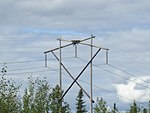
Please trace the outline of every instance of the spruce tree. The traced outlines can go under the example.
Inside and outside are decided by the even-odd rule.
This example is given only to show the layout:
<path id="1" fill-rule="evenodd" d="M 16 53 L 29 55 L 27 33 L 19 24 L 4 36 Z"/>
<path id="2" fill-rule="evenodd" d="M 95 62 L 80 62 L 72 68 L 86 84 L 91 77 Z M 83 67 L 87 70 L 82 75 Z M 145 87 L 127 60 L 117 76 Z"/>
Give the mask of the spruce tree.
<path id="1" fill-rule="evenodd" d="M 136 102 L 135 100 L 131 106 L 130 105 L 130 109 L 129 113 L 137 113 L 141 111 L 140 105 L 139 107 Z"/>
<path id="2" fill-rule="evenodd" d="M 50 95 L 50 101 L 51 99 L 50 105 L 50 109 L 52 113 L 70 113 L 70 110 L 69 105 L 66 101 L 65 103 L 63 99 L 60 100 L 62 93 L 63 93 L 60 88 L 59 85 L 56 85 L 56 87 L 52 89 L 52 93 Z"/>
<path id="3" fill-rule="evenodd" d="M 80 90 L 77 97 L 76 102 L 77 100 L 76 107 L 76 113 L 86 113 L 87 112 L 85 102 L 83 99 L 84 94 L 83 96 L 83 90 L 81 88 Z"/>
<path id="4" fill-rule="evenodd" d="M 102 98 L 98 99 L 100 98 L 97 98 L 96 104 L 94 108 L 94 113 L 107 113 L 108 112 L 107 109 L 107 102 Z"/>

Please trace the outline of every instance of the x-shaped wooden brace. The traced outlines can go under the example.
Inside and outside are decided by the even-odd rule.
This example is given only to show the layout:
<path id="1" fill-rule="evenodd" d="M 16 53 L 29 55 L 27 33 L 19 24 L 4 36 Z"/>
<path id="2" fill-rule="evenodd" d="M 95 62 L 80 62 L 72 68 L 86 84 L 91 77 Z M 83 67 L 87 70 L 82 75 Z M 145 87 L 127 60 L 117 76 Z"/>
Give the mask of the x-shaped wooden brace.
<path id="1" fill-rule="evenodd" d="M 64 65 L 61 61 L 61 65 L 66 71 L 74 81 L 72 83 L 64 93 L 60 99 L 62 100 L 64 97 L 68 92 L 74 84 L 75 83 L 79 86 L 88 97 L 89 99 L 90 97 L 88 94 L 83 88 L 77 81 L 78 79 L 89 65 L 93 60 L 99 52 L 101 49 L 100 47 L 97 52 L 95 54 L 90 60 L 87 64 L 82 70 L 79 75 L 75 78 L 74 78 Z M 59 59 L 53 51 L 52 52 L 52 53 L 55 57 L 57 60 L 58 62 L 59 60 Z M 91 101 L 94 103 L 94 100 Z"/>

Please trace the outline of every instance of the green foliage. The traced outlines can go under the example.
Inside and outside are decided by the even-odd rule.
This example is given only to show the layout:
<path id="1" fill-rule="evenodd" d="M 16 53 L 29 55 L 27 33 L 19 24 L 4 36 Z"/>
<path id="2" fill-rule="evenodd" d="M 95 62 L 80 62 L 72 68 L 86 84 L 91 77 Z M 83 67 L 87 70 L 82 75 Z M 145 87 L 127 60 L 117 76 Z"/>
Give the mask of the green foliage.
<path id="1" fill-rule="evenodd" d="M 137 105 L 135 101 L 134 101 L 133 105 L 130 106 L 130 113 L 137 113 Z"/>
<path id="2" fill-rule="evenodd" d="M 143 110 L 143 113 L 148 113 L 147 109 L 145 107 Z"/>
<path id="3" fill-rule="evenodd" d="M 83 90 L 81 88 L 80 90 L 77 97 L 76 102 L 77 100 L 76 107 L 76 113 L 86 113 L 87 112 L 86 107 L 87 106 L 83 104 L 85 104 L 85 101 L 83 101 L 83 95 L 84 97 L 83 92 Z"/>
<path id="4" fill-rule="evenodd" d="M 100 98 L 97 98 L 96 104 L 94 108 L 94 113 L 107 113 L 107 105 L 105 104 L 107 104 L 105 100 L 102 98 L 98 99 Z"/>
<path id="5" fill-rule="evenodd" d="M 50 109 L 52 112 L 53 113 L 69 113 L 70 112 L 69 105 L 70 104 L 66 104 L 68 103 L 64 102 L 63 98 L 61 101 L 60 99 L 62 95 L 63 92 L 61 90 L 59 86 L 60 85 L 56 85 L 56 87 L 52 89 L 52 92 L 50 96 L 51 103 L 50 104 Z"/>
<path id="6" fill-rule="evenodd" d="M 69 106 L 70 105 L 63 101 L 65 100 L 60 100 L 61 94 L 62 96 L 62 91 L 61 91 L 59 86 L 57 85 L 52 91 L 46 80 L 46 78 L 45 77 L 42 81 L 38 78 L 34 80 L 34 78 L 33 77 L 29 77 L 28 80 L 29 80 L 29 84 L 27 88 L 25 89 L 24 94 L 22 98 L 21 97 L 20 99 L 18 94 L 20 86 L 16 86 L 14 82 L 10 79 L 6 79 L 6 77 L 5 77 L 7 72 L 6 68 L 7 68 L 5 65 L 3 69 L 2 67 L 2 74 L 3 74 L 0 81 L 0 113 L 52 113 L 69 113 L 70 111 Z"/>
<path id="7" fill-rule="evenodd" d="M 34 91 L 35 83 L 31 81 L 30 77 L 29 79 L 29 84 L 28 88 L 25 89 L 25 93 L 23 97 L 23 108 L 22 113 L 33 113 L 34 111 Z"/>
<path id="8" fill-rule="evenodd" d="M 49 86 L 47 81 L 45 79 L 43 80 L 39 80 L 38 77 L 35 81 L 31 78 L 33 77 L 29 77 L 29 85 L 27 89 L 25 89 L 25 93 L 23 97 L 23 108 L 22 113 L 49 113 L 50 109 L 49 107 L 50 103 L 50 86 Z"/>
<path id="9" fill-rule="evenodd" d="M 3 113 L 19 113 L 19 112 L 21 108 L 21 103 L 19 97 L 18 99 L 18 94 L 20 86 L 16 86 L 15 84 L 16 83 L 11 80 L 13 79 L 8 79 L 6 78 L 6 74 L 7 72 L 6 67 L 3 67 L 1 73 L 2 71 L 2 75 L 0 81 L 0 112 Z"/>
<path id="10" fill-rule="evenodd" d="M 48 113 L 50 109 L 49 107 L 50 103 L 50 86 L 49 86 L 47 81 L 46 80 L 40 81 L 42 80 L 38 80 L 37 83 L 37 90 L 35 94 L 35 100 L 34 101 L 35 105 L 36 113 Z"/>
<path id="11" fill-rule="evenodd" d="M 38 79 L 38 78 L 35 80 L 34 81 L 32 77 L 29 77 L 29 85 L 27 89 L 25 89 L 25 93 L 23 97 L 23 108 L 22 113 L 53 113 L 60 113 L 60 112 L 64 113 L 68 113 L 70 112 L 69 105 L 65 102 L 62 100 L 61 102 L 60 98 L 62 94 L 61 90 L 60 92 L 60 88 L 57 84 L 56 87 L 51 90 L 50 86 L 49 86 L 47 81 L 45 80 L 47 79 L 41 80 Z M 62 105 L 61 103 L 62 101 Z"/>
<path id="12" fill-rule="evenodd" d="M 137 113 L 141 111 L 140 105 L 139 107 L 135 101 L 134 101 L 132 105 L 130 107 L 129 113 Z"/>

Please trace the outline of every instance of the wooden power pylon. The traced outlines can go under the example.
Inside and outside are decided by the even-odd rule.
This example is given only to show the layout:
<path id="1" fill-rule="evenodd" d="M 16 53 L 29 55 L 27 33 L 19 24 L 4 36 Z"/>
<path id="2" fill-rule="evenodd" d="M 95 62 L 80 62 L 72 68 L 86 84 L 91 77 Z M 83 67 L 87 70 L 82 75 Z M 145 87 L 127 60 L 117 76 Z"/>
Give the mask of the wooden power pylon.
<path id="1" fill-rule="evenodd" d="M 91 36 L 91 37 L 85 39 L 79 40 L 65 40 L 61 38 L 58 39 L 59 43 L 59 47 L 49 50 L 44 52 L 45 56 L 45 65 L 47 68 L 47 55 L 48 53 L 52 53 L 56 59 L 59 63 L 59 81 L 61 91 L 62 89 L 62 68 L 64 69 L 73 80 L 73 81 L 66 91 L 63 93 L 60 99 L 63 99 L 65 96 L 69 91 L 75 83 L 80 87 L 88 98 L 89 98 L 90 102 L 90 113 L 93 113 L 93 102 L 94 104 L 93 95 L 93 66 L 92 62 L 95 57 L 96 57 L 100 50 L 102 50 L 102 49 L 106 51 L 106 64 L 108 64 L 108 53 L 109 49 L 107 48 L 100 47 L 93 44 L 93 39 L 96 37 L 92 35 Z M 62 53 L 61 49 L 69 46 L 74 45 L 75 49 L 75 58 L 77 58 L 78 54 L 77 56 L 78 51 L 77 53 L 77 47 L 80 43 L 80 45 L 90 46 L 91 48 L 90 55 L 91 53 L 90 57 L 91 57 L 87 64 L 85 66 L 81 71 L 75 79 L 73 76 L 65 66 L 62 62 Z M 82 74 L 87 68 L 90 64 L 90 96 L 87 92 L 80 84 L 78 81 L 77 81 Z M 57 50 L 58 50 L 59 52 L 59 56 L 58 56 L 53 52 Z M 62 45 L 62 41 L 66 42 L 70 42 L 68 43 L 70 44 Z M 93 48 L 97 48 L 98 49 L 93 55 Z M 84 42 L 88 40 L 92 40 L 91 41 L 90 43 L 86 43 Z"/>

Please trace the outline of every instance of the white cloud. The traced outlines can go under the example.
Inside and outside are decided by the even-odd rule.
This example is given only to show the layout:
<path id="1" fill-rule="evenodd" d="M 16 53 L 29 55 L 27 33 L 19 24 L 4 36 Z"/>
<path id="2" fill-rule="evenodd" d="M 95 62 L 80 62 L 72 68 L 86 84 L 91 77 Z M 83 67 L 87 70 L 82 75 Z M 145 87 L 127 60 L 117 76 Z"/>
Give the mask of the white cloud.
<path id="1" fill-rule="evenodd" d="M 148 76 L 144 76 L 146 77 L 140 77 L 139 79 L 135 78 L 131 78 L 130 80 L 132 81 L 130 81 L 126 84 L 119 84 L 115 85 L 117 90 L 117 93 L 121 100 L 125 102 L 131 102 L 131 100 L 134 100 L 140 102 L 147 102 L 150 97 L 150 88 L 146 88 L 148 87 L 150 87 L 149 83 L 147 83 L 147 85 L 146 84 L 144 81 L 149 81 L 150 79 L 150 77 Z M 148 86 L 145 88 L 146 87 L 143 87 L 139 89 L 135 88 L 140 84 L 142 85 Z M 121 96 L 123 97 L 120 97 Z"/>

